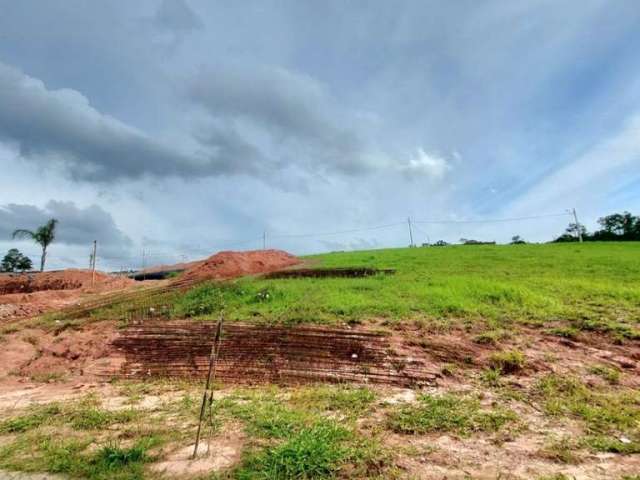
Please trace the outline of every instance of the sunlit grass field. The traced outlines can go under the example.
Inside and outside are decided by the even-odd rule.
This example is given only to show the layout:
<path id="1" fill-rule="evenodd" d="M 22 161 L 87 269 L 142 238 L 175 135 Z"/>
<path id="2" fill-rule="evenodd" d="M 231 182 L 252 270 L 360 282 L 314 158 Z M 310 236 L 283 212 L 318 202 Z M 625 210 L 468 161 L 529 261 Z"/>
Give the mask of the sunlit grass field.
<path id="1" fill-rule="evenodd" d="M 277 279 L 244 278 L 227 284 L 209 283 L 196 287 L 177 299 L 172 312 L 174 316 L 217 320 L 222 312 L 230 320 L 293 324 L 300 323 L 336 324 L 375 321 L 390 325 L 410 321 L 436 326 L 460 325 L 496 328 L 507 327 L 515 322 L 548 327 L 559 334 L 570 336 L 577 330 L 592 330 L 610 333 L 620 339 L 640 337 L 640 243 L 628 242 L 571 244 L 458 246 L 393 249 L 323 254 L 304 258 L 310 265 L 321 267 L 347 267 L 360 266 L 396 269 L 393 275 L 381 274 L 365 278 Z"/>

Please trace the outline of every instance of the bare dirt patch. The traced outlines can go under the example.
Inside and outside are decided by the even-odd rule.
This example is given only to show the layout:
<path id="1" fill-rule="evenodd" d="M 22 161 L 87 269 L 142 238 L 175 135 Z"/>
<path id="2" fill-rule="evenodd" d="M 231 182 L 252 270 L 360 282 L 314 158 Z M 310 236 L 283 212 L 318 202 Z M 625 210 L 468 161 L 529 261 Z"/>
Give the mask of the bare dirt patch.
<path id="1" fill-rule="evenodd" d="M 222 433 L 210 439 L 203 439 L 198 448 L 196 458 L 192 459 L 195 444 L 178 448 L 167 455 L 166 459 L 151 466 L 152 471 L 169 475 L 176 475 L 180 476 L 209 474 L 227 469 L 239 462 L 244 444 L 245 438 L 240 427 L 232 427 L 226 426 Z"/>
<path id="2" fill-rule="evenodd" d="M 535 452 L 544 444 L 544 437 L 530 434 L 526 434 L 505 442 L 498 442 L 489 437 L 458 438 L 447 435 L 422 436 L 417 438 L 389 437 L 389 443 L 411 451 L 411 455 L 403 455 L 398 465 L 407 472 L 409 478 L 424 480 L 465 480 L 469 478 L 481 480 L 526 480 L 555 475 L 561 473 L 570 478 L 580 480 L 619 479 L 626 475 L 636 475 L 640 468 L 640 458 L 636 456 L 623 456 L 611 454 L 587 454 L 579 464 L 564 464 L 538 457 Z"/>
<path id="3" fill-rule="evenodd" d="M 34 328 L 19 330 L 3 337 L 0 352 L 0 377 L 9 375 L 36 378 L 88 377 L 103 376 L 119 368 L 121 359 L 115 354 L 112 344 L 118 333 L 113 322 L 101 322 L 76 330 L 50 331 Z"/>

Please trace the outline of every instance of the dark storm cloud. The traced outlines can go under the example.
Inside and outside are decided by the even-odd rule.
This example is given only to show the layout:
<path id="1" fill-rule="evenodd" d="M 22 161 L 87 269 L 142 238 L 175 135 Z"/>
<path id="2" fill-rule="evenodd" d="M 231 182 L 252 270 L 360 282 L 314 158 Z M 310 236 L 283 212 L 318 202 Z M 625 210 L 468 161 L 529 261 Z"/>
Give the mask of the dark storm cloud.
<path id="1" fill-rule="evenodd" d="M 226 64 L 217 68 L 202 70 L 190 81 L 188 92 L 189 98 L 196 104 L 205 109 L 217 125 L 234 126 L 233 136 L 222 137 L 219 130 L 213 137 L 227 150 L 231 144 L 236 148 L 251 143 L 264 153 L 259 157 L 252 157 L 258 161 L 273 158 L 271 166 L 277 166 L 280 161 L 309 170 L 332 171 L 347 174 L 358 174 L 383 166 L 357 127 L 366 121 L 355 113 L 342 109 L 317 81 L 308 76 L 293 73 L 283 68 L 259 65 Z M 250 172 L 256 167 L 254 162 L 249 161 L 233 168 Z"/>
<path id="2" fill-rule="evenodd" d="M 282 69 L 262 67 L 250 69 L 230 67 L 216 72 L 201 73 L 190 85 L 190 98 L 206 109 L 210 117 L 208 128 L 193 137 L 200 147 L 198 153 L 188 153 L 160 142 L 141 131 L 95 109 L 81 93 L 71 89 L 49 90 L 44 83 L 0 62 L 0 141 L 15 145 L 24 159 L 45 166 L 58 166 L 74 180 L 103 183 L 126 179 L 174 177 L 190 178 L 234 174 L 244 174 L 269 179 L 279 168 L 296 167 L 309 173 L 330 172 L 358 174 L 384 166 L 371 151 L 351 124 L 357 120 L 337 108 L 318 83 L 306 76 L 295 75 Z"/>
<path id="3" fill-rule="evenodd" d="M 107 258 L 120 256 L 132 246 L 132 240 L 117 227 L 111 214 L 95 204 L 82 209 L 73 202 L 67 202 L 51 200 L 42 208 L 33 205 L 21 204 L 8 204 L 0 207 L 0 240 L 5 241 L 10 240 L 14 230 L 18 228 L 33 230 L 53 217 L 59 221 L 57 229 L 56 242 L 74 246 L 90 246 L 94 239 L 98 241 L 101 256 Z"/>
<path id="4" fill-rule="evenodd" d="M 22 157 L 45 166 L 52 164 L 60 165 L 73 179 L 97 182 L 110 182 L 120 179 L 132 179 L 148 176 L 162 177 L 169 176 L 188 177 L 214 175 L 221 171 L 220 161 L 214 156 L 204 162 L 159 142 L 140 131 L 94 109 L 85 97 L 78 92 L 70 89 L 48 90 L 42 82 L 26 75 L 14 68 L 0 63 L 0 139 L 17 146 Z"/>
<path id="5" fill-rule="evenodd" d="M 192 30 L 203 28 L 204 24 L 200 18 L 189 6 L 184 0 L 163 0 L 158 9 L 154 18 L 154 23 L 159 27 L 178 32 L 186 32 Z"/>

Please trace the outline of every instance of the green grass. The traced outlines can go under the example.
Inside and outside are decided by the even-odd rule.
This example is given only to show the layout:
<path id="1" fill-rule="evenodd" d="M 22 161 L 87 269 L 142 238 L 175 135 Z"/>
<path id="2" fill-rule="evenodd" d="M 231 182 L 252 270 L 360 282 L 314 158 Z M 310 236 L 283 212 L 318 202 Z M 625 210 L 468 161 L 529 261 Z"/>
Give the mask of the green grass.
<path id="1" fill-rule="evenodd" d="M 617 368 L 600 364 L 602 365 L 594 365 L 588 369 L 589 373 L 597 375 L 601 377 L 611 384 L 617 384 L 620 382 L 621 374 Z"/>
<path id="2" fill-rule="evenodd" d="M 124 424 L 132 421 L 137 418 L 139 412 L 132 410 L 109 411 L 98 407 L 96 398 L 89 396 L 78 402 L 66 403 L 54 403 L 43 405 L 34 405 L 18 416 L 11 417 L 0 421 L 0 433 L 20 433 L 35 429 L 42 426 L 68 425 L 75 430 L 100 430 L 115 424 Z"/>
<path id="3" fill-rule="evenodd" d="M 240 465 L 222 477 L 241 480 L 276 479 L 311 479 L 334 478 L 347 469 L 354 478 L 373 478 L 380 474 L 389 474 L 387 462 L 388 454 L 375 436 L 365 436 L 358 430 L 356 422 L 367 410 L 375 399 L 374 393 L 365 388 L 320 385 L 283 389 L 275 387 L 239 389 L 229 396 L 215 402 L 214 407 L 215 414 L 221 422 L 241 421 L 248 436 L 259 441 L 246 451 Z"/>
<path id="4" fill-rule="evenodd" d="M 172 316 L 217 319 L 221 311 L 231 320 L 271 323 L 355 323 L 372 319 L 382 319 L 389 323 L 405 320 L 416 320 L 428 323 L 438 320 L 453 323 L 465 320 L 486 322 L 486 330 L 495 330 L 494 334 L 479 339 L 491 343 L 500 339 L 502 329 L 518 321 L 533 324 L 547 323 L 556 334 L 572 336 L 579 330 L 601 331 L 623 338 L 639 338 L 640 286 L 636 280 L 640 274 L 640 243 L 621 243 L 556 244 L 509 246 L 455 246 L 443 248 L 395 249 L 327 254 L 309 257 L 316 265 L 326 267 L 363 266 L 397 269 L 397 274 L 359 278 L 285 279 L 271 280 L 247 278 L 224 284 L 209 283 L 198 286 L 175 300 Z"/>
<path id="5" fill-rule="evenodd" d="M 137 480 L 145 478 L 145 464 L 154 458 L 147 453 L 150 449 L 181 438 L 183 433 L 164 423 L 169 413 L 159 412 L 152 417 L 147 410 L 126 409 L 114 411 L 101 408 L 99 398 L 89 395 L 77 401 L 52 403 L 45 405 L 34 405 L 14 413 L 2 412 L 7 416 L 0 421 L 0 434 L 6 436 L 0 450 L 0 469 L 34 472 L 45 472 L 63 474 L 68 477 L 95 480 Z M 127 443 L 121 445 L 120 439 Z"/>
<path id="6" fill-rule="evenodd" d="M 144 478 L 144 463 L 150 459 L 146 451 L 154 445 L 154 438 L 142 438 L 131 447 L 125 448 L 115 443 L 109 443 L 92 452 L 86 450 L 93 442 L 93 437 L 68 438 L 63 435 L 32 432 L 21 437 L 7 446 L 0 448 L 0 468 L 32 472 L 47 472 L 66 475 L 72 478 L 82 478 L 92 480 L 140 480 Z"/>
<path id="7" fill-rule="evenodd" d="M 525 364 L 525 359 L 523 354 L 517 350 L 511 350 L 507 351 L 495 352 L 489 358 L 489 363 L 492 368 L 506 374 L 513 373 L 521 370 Z"/>
<path id="8" fill-rule="evenodd" d="M 427 395 L 421 395 L 418 404 L 398 407 L 390 412 L 388 422 L 390 428 L 399 433 L 419 434 L 435 432 L 451 432 L 465 436 L 478 431 L 494 432 L 500 430 L 503 426 L 516 420 L 515 414 L 509 410 L 501 409 L 482 409 L 478 401 L 474 399 L 452 395 L 435 396 Z"/>
<path id="9" fill-rule="evenodd" d="M 0 421 L 0 433 L 4 434 L 11 433 L 21 433 L 38 427 L 50 421 L 57 416 L 61 414 L 61 409 L 60 405 L 55 403 L 44 405 L 36 405 L 30 408 L 29 411 L 17 416 Z"/>
<path id="10" fill-rule="evenodd" d="M 349 448 L 345 446 L 346 441 L 352 434 L 347 430 L 335 424 L 321 424 L 309 428 L 305 428 L 293 435 L 284 442 L 273 447 L 265 449 L 249 455 L 234 476 L 239 480 L 321 479 L 333 477 L 338 470 L 341 464 L 345 463 L 349 456 Z"/>
<path id="11" fill-rule="evenodd" d="M 579 445 L 569 436 L 563 436 L 559 438 L 554 437 L 547 441 L 543 449 L 539 453 L 542 457 L 547 458 L 559 463 L 572 464 L 580 463 L 581 458 L 575 451 L 579 449 Z"/>
<path id="12" fill-rule="evenodd" d="M 618 453 L 640 453 L 640 393 L 636 390 L 623 390 L 617 391 L 610 388 L 598 389 L 590 388 L 579 380 L 575 378 L 553 374 L 549 374 L 539 380 L 536 386 L 536 394 L 542 402 L 545 413 L 552 416 L 568 416 L 582 420 L 586 428 L 585 443 L 594 450 Z M 624 436 L 627 440 L 621 441 Z"/>

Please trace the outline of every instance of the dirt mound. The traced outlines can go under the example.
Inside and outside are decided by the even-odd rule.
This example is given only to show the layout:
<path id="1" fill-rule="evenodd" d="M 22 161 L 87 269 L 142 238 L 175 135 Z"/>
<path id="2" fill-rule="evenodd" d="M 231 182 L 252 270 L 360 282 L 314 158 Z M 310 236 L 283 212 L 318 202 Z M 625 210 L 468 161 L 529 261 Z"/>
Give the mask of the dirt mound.
<path id="1" fill-rule="evenodd" d="M 212 279 L 227 279 L 245 275 L 270 272 L 298 264 L 300 260 L 296 257 L 286 252 L 279 250 L 257 250 L 255 251 L 237 252 L 227 251 L 216 254 L 190 268 L 184 272 L 179 281 L 194 281 Z"/>
<path id="2" fill-rule="evenodd" d="M 64 290 L 88 288 L 92 287 L 93 275 L 90 270 L 68 269 L 67 270 L 35 273 L 30 273 L 14 275 L 6 275 L 0 277 L 0 295 L 14 294 L 19 293 L 29 293 L 48 290 Z M 123 288 L 131 283 L 127 278 L 113 276 L 102 272 L 95 272 L 95 288 L 99 290 L 108 289 Z"/>
<path id="3" fill-rule="evenodd" d="M 36 316 L 50 310 L 62 308 L 76 303 L 87 294 L 103 293 L 126 288 L 136 282 L 128 278 L 115 276 L 100 272 L 95 272 L 95 282 L 92 286 L 92 272 L 88 270 L 67 269 L 68 270 L 37 273 L 0 275 L 0 321 Z"/>
<path id="4" fill-rule="evenodd" d="M 140 273 L 154 273 L 166 271 L 183 271 L 192 269 L 200 265 L 205 260 L 197 260 L 197 261 L 177 263 L 175 264 L 166 264 L 154 265 L 146 268 L 140 271 Z"/>
<path id="5" fill-rule="evenodd" d="M 92 325 L 88 328 L 77 330 L 66 329 L 60 332 L 45 331 L 37 328 L 24 328 L 3 337 L 3 347 L 0 351 L 0 381 L 9 376 L 17 378 L 21 376 L 45 378 L 90 375 L 95 370 L 101 373 L 119 368 L 119 358 L 113 355 L 111 344 L 119 333 L 112 322 L 101 322 Z"/>

